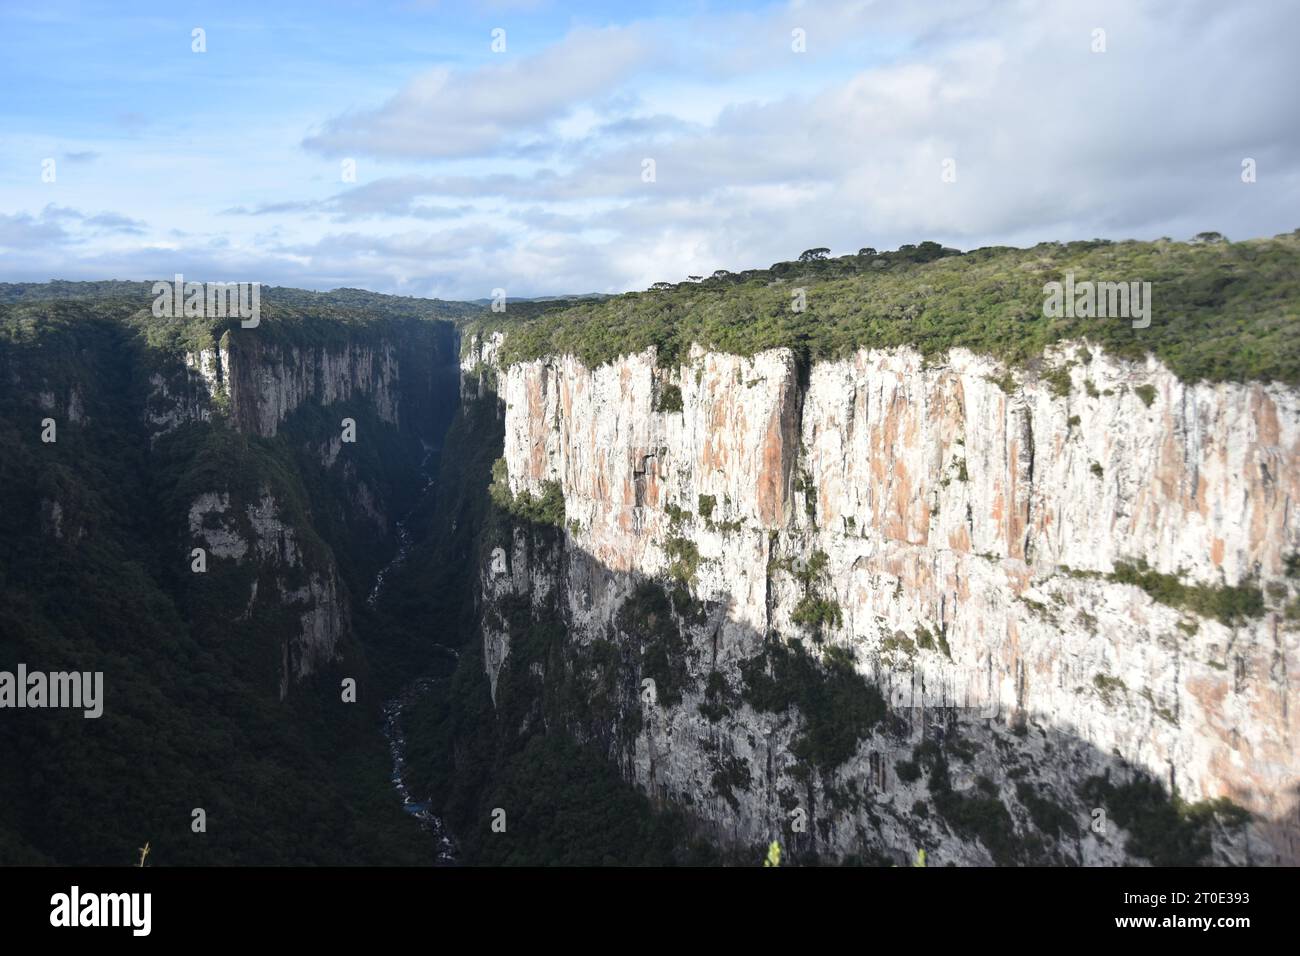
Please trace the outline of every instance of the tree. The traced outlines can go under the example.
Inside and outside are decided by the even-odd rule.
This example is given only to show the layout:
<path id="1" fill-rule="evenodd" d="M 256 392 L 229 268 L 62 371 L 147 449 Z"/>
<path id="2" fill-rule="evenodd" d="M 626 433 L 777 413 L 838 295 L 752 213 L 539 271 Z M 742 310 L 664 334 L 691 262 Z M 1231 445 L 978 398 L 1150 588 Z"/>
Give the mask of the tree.
<path id="1" fill-rule="evenodd" d="M 650 287 L 650 291 L 666 291 L 673 288 L 673 284 L 668 282 L 660 281 L 653 283 Z"/>
<path id="2" fill-rule="evenodd" d="M 818 261 L 826 259 L 830 251 L 828 247 L 819 247 L 806 250 L 799 255 L 799 262 L 807 262 Z"/>
<path id="3" fill-rule="evenodd" d="M 1197 244 L 1227 242 L 1226 238 L 1221 233 L 1214 231 L 1206 231 L 1197 234 L 1192 240 L 1192 243 Z"/>
<path id="4" fill-rule="evenodd" d="M 733 274 L 729 271 L 724 269 L 719 269 L 714 272 L 711 277 L 715 279 L 721 279 L 729 277 Z"/>
<path id="5" fill-rule="evenodd" d="M 693 282 L 697 282 L 701 281 L 703 277 L 698 275 L 688 275 L 688 280 Z"/>
<path id="6" fill-rule="evenodd" d="M 863 247 L 858 252 L 858 256 L 873 256 L 877 254 L 877 250 L 872 247 Z"/>

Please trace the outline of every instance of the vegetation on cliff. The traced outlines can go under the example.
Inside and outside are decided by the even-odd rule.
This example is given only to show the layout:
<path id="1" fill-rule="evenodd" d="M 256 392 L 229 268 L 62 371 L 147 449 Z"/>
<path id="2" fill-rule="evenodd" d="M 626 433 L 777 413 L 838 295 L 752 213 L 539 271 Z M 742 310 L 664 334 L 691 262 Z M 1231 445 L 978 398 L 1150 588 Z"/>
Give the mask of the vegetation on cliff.
<path id="1" fill-rule="evenodd" d="M 559 527 L 564 526 L 565 512 L 565 502 L 561 485 L 556 481 L 544 482 L 540 494 L 534 495 L 526 489 L 515 495 L 510 491 L 505 458 L 499 458 L 493 463 L 490 490 L 491 499 L 496 507 L 522 521 Z"/>
<path id="2" fill-rule="evenodd" d="M 216 347 L 226 332 L 240 328 L 240 319 L 227 317 L 154 316 L 152 282 L 54 282 L 44 283 L 0 283 L 0 338 L 19 343 L 49 342 L 48 336 L 89 316 L 121 322 L 136 332 L 144 345 L 168 354 Z M 260 312 L 255 341 L 263 345 L 320 346 L 345 344 L 373 332 L 391 339 L 405 335 L 416 325 L 437 319 L 463 321 L 481 315 L 481 307 L 467 303 L 386 295 L 355 289 L 338 289 L 325 293 L 270 286 L 260 289 Z"/>
<path id="3" fill-rule="evenodd" d="M 857 672 L 848 653 L 841 648 L 828 647 L 820 661 L 806 650 L 798 639 L 784 643 L 770 640 L 764 652 L 742 663 L 743 700 L 756 710 L 781 714 L 794 706 L 803 719 L 802 732 L 792 745 L 793 754 L 812 769 L 829 770 L 842 764 L 856 753 L 858 741 L 867 736 L 886 715 L 886 704 L 878 689 Z"/>
<path id="4" fill-rule="evenodd" d="M 423 863 L 432 859 L 431 849 L 411 843 L 409 821 L 387 789 L 388 757 L 376 732 L 379 702 L 364 654 L 344 632 L 340 659 L 279 696 L 283 642 L 301 632 L 303 604 L 281 604 L 266 580 L 251 599 L 259 563 L 208 556 L 204 574 L 192 572 L 187 511 L 199 494 L 228 494 L 230 519 L 249 542 L 246 509 L 268 491 L 299 559 L 282 569 L 287 588 L 305 588 L 309 574 L 337 567 L 341 600 L 363 596 L 393 543 L 352 498 L 353 485 L 321 467 L 318 448 L 338 432 L 340 415 L 352 415 L 366 439 L 339 452 L 353 479 L 364 481 L 377 500 L 399 509 L 418 480 L 419 441 L 380 420 L 365 402 L 323 410 L 309 403 L 285 421 L 275 440 L 243 434 L 218 421 L 190 421 L 161 436 L 147 425 L 152 373 L 178 368 L 178 359 L 140 324 L 150 312 L 129 297 L 42 298 L 39 287 L 0 309 L 0 667 L 103 672 L 104 715 L 89 721 L 76 711 L 24 711 L 1 719 L 0 863 L 127 865 L 147 840 L 158 865 Z M 346 676 L 358 681 L 358 704 L 342 704 L 339 683 Z M 42 419 L 56 419 L 57 441 L 41 442 Z M 207 833 L 191 831 L 193 809 L 206 810 Z M 389 320 L 377 315 L 368 333 Z"/>
<path id="5" fill-rule="evenodd" d="M 1201 864 L 1212 850 L 1212 836 L 1217 828 L 1238 829 L 1249 820 L 1249 813 L 1226 798 L 1189 803 L 1175 794 L 1170 796 L 1160 781 L 1139 774 L 1127 783 L 1115 784 L 1107 774 L 1089 777 L 1080 787 L 1080 795 L 1093 803 L 1103 805 L 1118 825 L 1129 833 L 1126 850 L 1134 856 L 1145 858 L 1157 866 L 1193 866 Z"/>
<path id="6" fill-rule="evenodd" d="M 1061 570 L 1075 578 L 1099 578 L 1140 588 L 1157 602 L 1204 617 L 1214 619 L 1229 627 L 1237 626 L 1252 618 L 1262 617 L 1265 610 L 1265 595 L 1252 578 L 1236 586 L 1188 584 L 1177 575 L 1159 572 L 1149 567 L 1147 560 L 1140 558 L 1134 561 L 1118 561 L 1112 573 L 1077 570 L 1063 565 Z"/>
<path id="7" fill-rule="evenodd" d="M 1026 249 L 990 247 L 963 253 L 930 242 L 885 253 L 867 249 L 856 255 L 775 264 L 769 269 L 726 274 L 548 312 L 511 330 L 503 356 L 507 363 L 570 352 L 593 366 L 655 346 L 661 365 L 681 363 L 692 344 L 747 356 L 773 347 L 788 347 L 816 359 L 842 357 L 860 348 L 915 347 L 928 357 L 938 358 L 954 347 L 965 347 L 1022 366 L 1056 341 L 1086 339 L 1119 356 L 1138 360 L 1153 353 L 1184 380 L 1257 380 L 1300 383 L 1300 230 L 1273 238 L 1247 241 L 1092 241 L 1042 244 Z M 1045 283 L 1064 281 L 1068 272 L 1078 281 L 1152 283 L 1151 326 L 1142 329 L 1121 318 L 1044 318 Z M 807 309 L 794 310 L 801 296 Z"/>
<path id="8" fill-rule="evenodd" d="M 602 638 L 583 648 L 571 641 L 555 596 L 534 602 L 531 595 L 506 595 L 485 609 L 491 623 L 510 631 L 510 650 L 500 668 L 494 704 L 486 672 L 475 599 L 479 566 L 493 546 L 514 543 L 517 530 L 540 568 L 557 561 L 563 511 L 548 512 L 547 494 L 524 503 L 509 495 L 498 460 L 503 430 L 494 395 L 464 404 L 449 433 L 433 511 L 419 514 L 413 528 L 423 539 L 392 580 L 377 612 L 385 623 L 368 630 L 383 671 L 398 671 L 387 658 L 405 661 L 405 672 L 429 666 L 430 632 L 411 623 L 437 621 L 434 642 L 457 649 L 457 662 L 407 714 L 408 783 L 417 794 L 428 796 L 457 839 L 459 862 L 472 865 L 654 865 L 716 862 L 710 847 L 694 839 L 683 813 L 658 807 L 623 777 L 596 735 L 640 716 L 638 673 L 656 679 L 659 695 L 671 698 L 685 677 L 682 656 L 686 646 L 673 621 L 674 603 L 689 601 L 648 584 L 626 603 L 622 622 L 631 630 L 623 645 Z M 492 829 L 493 810 L 504 810 L 504 831 Z M 389 623 L 401 637 L 395 644 Z"/>

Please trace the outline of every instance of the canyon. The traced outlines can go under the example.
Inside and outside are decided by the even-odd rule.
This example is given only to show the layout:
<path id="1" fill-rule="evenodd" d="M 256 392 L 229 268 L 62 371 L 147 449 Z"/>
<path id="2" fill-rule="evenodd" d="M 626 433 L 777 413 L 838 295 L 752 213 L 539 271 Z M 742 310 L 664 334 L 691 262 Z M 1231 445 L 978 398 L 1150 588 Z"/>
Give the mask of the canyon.
<path id="1" fill-rule="evenodd" d="M 0 753 L 22 772 L 5 788 L 5 812 L 0 815 L 0 861 L 123 864 L 148 839 L 160 863 L 426 862 L 432 854 L 409 845 L 409 817 L 390 799 L 380 725 L 383 687 L 362 639 L 381 626 L 363 597 L 400 546 L 398 520 L 421 495 L 421 463 L 435 455 L 457 404 L 456 329 L 452 323 L 408 318 L 401 311 L 355 308 L 331 321 L 317 304 L 308 323 L 282 289 L 270 292 L 270 321 L 250 330 L 187 320 L 164 327 L 140 307 L 129 285 L 125 293 L 0 308 L 0 430 L 5 444 L 0 569 L 7 597 L 0 607 L 0 656 L 54 672 L 79 667 L 103 674 L 101 731 L 60 730 L 58 716 L 0 725 Z M 199 840 L 177 808 L 198 806 L 220 822 Z M 58 422 L 57 441 L 42 442 L 29 426 L 48 417 Z M 65 745 L 47 745 L 62 731 Z M 69 779 L 90 783 L 69 791 Z"/>
<path id="2" fill-rule="evenodd" d="M 103 670 L 104 738 L 83 749 L 38 747 L 41 731 L 6 725 L 0 749 L 34 769 L 0 821 L 0 852 L 16 860 L 125 859 L 145 830 L 171 862 L 755 862 L 777 841 L 787 862 L 907 865 L 1293 865 L 1300 861 L 1294 674 L 1300 649 L 1300 390 L 1280 376 L 1189 374 L 1199 357 L 1114 338 L 1059 334 L 1027 358 L 961 345 L 773 346 L 742 322 L 712 330 L 732 347 L 653 325 L 658 313 L 605 342 L 593 318 L 673 300 L 538 307 L 520 319 L 452 308 L 447 318 L 353 290 L 333 299 L 270 289 L 257 328 L 196 323 L 157 328 L 131 302 L 22 307 L 0 343 L 6 655 L 46 669 Z M 186 842 L 187 815 L 157 819 L 157 800 L 124 780 L 142 769 L 170 805 L 215 804 L 214 818 L 239 821 L 212 847 Z M 886 267 L 945 274 L 910 251 L 848 264 L 777 265 L 772 278 L 745 279 L 784 309 L 783 269 L 854 270 L 874 283 Z M 106 834 L 76 822 L 86 817 L 51 781 L 100 773 L 118 803 Z M 537 345 L 548 320 L 589 337 Z M 510 816 L 511 841 L 497 840 L 487 823 L 498 808 Z M 301 826 L 276 791 L 316 805 Z M 164 779 L 152 754 L 177 753 L 180 769 Z M 40 443 L 37 426 L 47 416 L 59 424 L 58 443 Z M 340 701 L 339 681 L 354 681 L 360 706 Z"/>
<path id="3" fill-rule="evenodd" d="M 414 332 L 404 329 L 400 335 L 353 341 L 335 347 L 264 343 L 254 330 L 229 330 L 217 348 L 186 352 L 168 379 L 156 372 L 151 377 L 147 413 L 151 443 L 187 422 L 210 422 L 214 406 L 223 408 L 234 431 L 267 439 L 275 438 L 284 423 L 304 404 L 320 409 L 352 405 L 364 409 L 373 424 L 389 425 L 397 434 L 424 447 L 439 441 L 454 411 L 458 381 L 455 368 L 456 334 L 451 325 L 430 323 Z M 305 547 L 299 540 L 303 516 L 286 517 L 281 500 L 267 483 L 248 494 L 206 491 L 189 502 L 187 521 L 191 544 L 203 547 L 212 558 L 240 563 L 247 555 L 258 569 L 239 614 L 245 620 L 255 613 L 260 598 L 277 614 L 291 608 L 298 619 L 297 632 L 281 643 L 278 692 L 282 700 L 293 684 L 341 657 L 342 645 L 350 628 L 350 602 L 344 598 L 332 549 Z M 365 540 L 387 547 L 394 539 L 397 514 L 375 477 L 360 473 L 353 456 L 342 455 L 345 441 L 340 428 L 323 434 L 317 421 L 310 435 L 294 433 L 295 440 L 307 439 L 311 465 L 337 476 L 355 546 Z"/>

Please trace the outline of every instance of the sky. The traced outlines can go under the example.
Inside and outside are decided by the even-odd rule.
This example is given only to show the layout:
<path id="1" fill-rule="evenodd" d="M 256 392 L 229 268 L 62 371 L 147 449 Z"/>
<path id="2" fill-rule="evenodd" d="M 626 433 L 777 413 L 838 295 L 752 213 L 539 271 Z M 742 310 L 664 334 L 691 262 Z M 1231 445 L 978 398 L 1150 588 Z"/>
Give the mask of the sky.
<path id="1" fill-rule="evenodd" d="M 1300 228 L 1300 4 L 1284 0 L 1015 0 L 597 3 L 536 0 L 363 2 L 83 3 L 0 1 L 0 281 L 190 278 L 465 299 L 627 291 L 723 269 L 761 268 L 821 245 L 836 255 L 930 240 L 964 249 L 1055 240 L 1185 238 L 1209 229 L 1243 240 Z"/>

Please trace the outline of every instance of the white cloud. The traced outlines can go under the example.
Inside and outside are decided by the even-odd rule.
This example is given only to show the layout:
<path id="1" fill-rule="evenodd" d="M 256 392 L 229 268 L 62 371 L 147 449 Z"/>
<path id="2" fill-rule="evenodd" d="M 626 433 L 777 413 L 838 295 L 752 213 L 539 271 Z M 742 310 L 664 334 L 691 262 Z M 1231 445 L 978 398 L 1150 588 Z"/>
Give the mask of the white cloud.
<path id="1" fill-rule="evenodd" d="M 0 213 L 0 249 L 5 249 L 14 254 L 28 254 L 36 247 L 73 247 L 94 235 L 115 234 L 143 235 L 146 226 L 144 222 L 113 212 L 102 212 L 91 216 L 73 208 L 51 204 L 46 205 L 37 215 L 22 212 L 10 214 Z"/>
<path id="2" fill-rule="evenodd" d="M 508 52 L 490 55 L 488 64 L 466 72 L 440 66 L 419 76 L 377 109 L 336 117 L 303 143 L 308 148 L 331 156 L 360 155 L 426 159 L 478 155 L 544 132 L 549 124 L 570 114 L 576 107 L 630 77 L 654 58 L 655 48 L 637 27 L 614 27 L 601 29 L 583 28 L 572 31 L 563 40 L 540 53 L 517 58 Z"/>
<path id="3" fill-rule="evenodd" d="M 270 281 L 478 298 L 499 284 L 520 295 L 641 288 L 656 280 L 762 266 L 820 244 L 841 252 L 931 239 L 962 247 L 1053 239 L 1176 236 L 1217 228 L 1235 239 L 1290 231 L 1300 202 L 1300 125 L 1289 122 L 1300 66 L 1290 47 L 1300 28 L 1300 6 L 1265 2 L 1164 4 L 1114 0 L 1084 6 L 1056 0 L 972 0 L 943 8 L 889 2 L 798 3 L 751 13 L 650 20 L 606 28 L 578 27 L 538 52 L 483 53 L 416 76 L 378 105 L 323 119 L 298 150 L 300 125 L 273 139 L 259 133 L 255 168 L 244 147 L 191 151 L 183 213 L 164 219 L 168 196 L 151 197 L 144 213 L 159 232 L 133 221 L 65 219 L 55 212 L 0 215 L 0 244 L 10 242 L 23 269 L 50 259 L 31 242 L 94 241 L 94 230 L 114 230 L 77 268 L 138 268 L 149 276 L 178 271 L 264 269 Z M 339 156 L 368 156 L 356 186 L 337 185 Z M 1247 155 L 1259 161 L 1258 183 L 1240 183 L 1240 162 Z M 792 53 L 788 33 L 796 26 L 807 30 L 808 53 Z M 111 169 L 116 147 L 94 144 L 103 156 L 85 169 Z M 1107 30 L 1107 52 L 1091 53 L 1092 29 Z M 656 161 L 656 181 L 642 181 L 642 160 Z M 941 179 L 944 160 L 955 160 L 956 183 Z M 92 188 L 88 175 L 82 193 L 68 202 L 85 207 Z M 143 137 L 161 125 L 131 123 Z"/>

